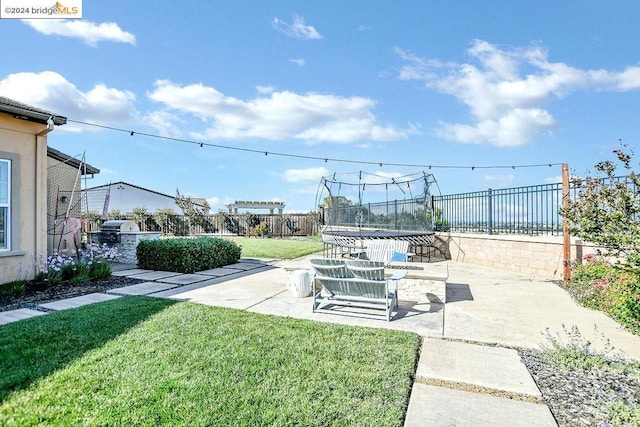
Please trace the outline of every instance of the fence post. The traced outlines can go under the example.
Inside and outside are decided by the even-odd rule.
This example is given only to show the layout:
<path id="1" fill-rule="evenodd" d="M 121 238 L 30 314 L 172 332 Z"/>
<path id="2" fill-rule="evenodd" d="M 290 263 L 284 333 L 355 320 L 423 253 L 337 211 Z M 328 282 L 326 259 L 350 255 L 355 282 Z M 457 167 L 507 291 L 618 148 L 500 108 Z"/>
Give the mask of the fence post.
<path id="1" fill-rule="evenodd" d="M 569 225 L 569 221 L 565 218 L 563 218 L 563 262 L 564 266 L 563 275 L 563 286 L 567 286 L 571 278 L 571 246 Z M 562 163 L 562 180 L 563 188 L 562 205 L 563 209 L 568 210 L 570 203 L 570 193 L 569 170 L 568 163 Z"/>
<path id="2" fill-rule="evenodd" d="M 488 204 L 487 202 L 488 210 L 487 214 L 488 222 L 488 229 L 487 231 L 489 235 L 493 235 L 493 219 L 492 210 L 493 212 L 492 205 L 492 190 L 490 187 L 488 190 Z"/>
<path id="3" fill-rule="evenodd" d="M 394 229 L 398 230 L 398 213 L 397 200 L 398 199 L 394 200 Z"/>

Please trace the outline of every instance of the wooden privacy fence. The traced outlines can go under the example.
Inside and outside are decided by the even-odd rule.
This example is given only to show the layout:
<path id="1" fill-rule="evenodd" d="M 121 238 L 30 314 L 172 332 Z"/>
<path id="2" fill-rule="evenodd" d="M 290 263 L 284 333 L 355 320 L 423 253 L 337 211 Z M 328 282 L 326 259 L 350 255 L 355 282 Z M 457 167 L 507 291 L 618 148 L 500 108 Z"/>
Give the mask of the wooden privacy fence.
<path id="1" fill-rule="evenodd" d="M 308 214 L 262 215 L 252 214 L 217 214 L 204 216 L 202 220 L 191 221 L 184 215 L 150 215 L 141 216 L 131 215 L 119 215 L 108 219 L 129 220 L 135 221 L 142 231 L 160 231 L 163 235 L 174 236 L 208 235 L 208 234 L 250 236 L 267 237 L 265 236 L 278 237 L 305 236 L 319 234 L 319 226 L 316 215 Z M 91 232 L 100 231 L 101 225 L 104 221 L 99 218 L 92 218 L 84 217 L 82 224 L 82 232 Z"/>

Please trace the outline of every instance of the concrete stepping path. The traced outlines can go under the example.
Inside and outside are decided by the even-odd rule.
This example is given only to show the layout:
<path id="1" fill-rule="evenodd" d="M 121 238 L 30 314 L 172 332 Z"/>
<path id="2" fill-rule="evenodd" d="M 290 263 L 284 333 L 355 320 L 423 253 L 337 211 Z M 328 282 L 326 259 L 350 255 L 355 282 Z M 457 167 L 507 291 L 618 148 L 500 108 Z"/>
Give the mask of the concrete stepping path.
<path id="1" fill-rule="evenodd" d="M 180 275 L 180 273 L 164 271 L 148 271 L 148 272 L 137 274 L 127 274 L 126 277 L 130 277 L 132 278 L 152 281 L 166 278 Z"/>
<path id="2" fill-rule="evenodd" d="M 147 273 L 152 273 L 155 271 L 153 270 L 141 269 L 135 268 L 131 268 L 129 269 L 125 269 L 116 271 L 112 271 L 112 275 L 115 276 L 132 276 Z"/>
<path id="3" fill-rule="evenodd" d="M 184 274 L 173 272 L 141 269 L 129 264 L 114 264 L 113 276 L 136 278 L 149 281 L 130 286 L 112 289 L 104 293 L 95 293 L 38 305 L 37 307 L 48 311 L 43 311 L 25 308 L 0 312 L 0 325 L 14 322 L 32 317 L 44 315 L 50 310 L 56 311 L 84 306 L 93 303 L 111 300 L 126 295 L 150 295 L 156 297 L 168 297 L 174 289 L 180 287 L 182 293 L 219 283 L 227 280 L 227 276 L 236 277 L 262 271 L 273 267 L 260 260 L 247 259 L 231 265 L 194 274 Z"/>
<path id="4" fill-rule="evenodd" d="M 56 311 L 75 308 L 90 304 L 112 300 L 120 297 L 121 296 L 102 293 L 94 293 L 66 299 L 38 305 L 38 307 L 50 310 L 54 310 Z"/>
<path id="5" fill-rule="evenodd" d="M 8 311 L 0 312 L 0 325 L 2 325 L 29 318 L 46 314 L 46 312 L 25 308 L 13 310 Z"/>
<path id="6" fill-rule="evenodd" d="M 470 343 L 430 338 L 424 340 L 404 426 L 441 425 L 445 426 L 472 425 L 517 426 L 557 426 L 556 421 L 547 406 L 538 402 L 542 396 L 534 381 L 515 350 L 502 347 L 486 346 Z"/>
<path id="7" fill-rule="evenodd" d="M 219 277 L 228 275 L 235 274 L 246 271 L 245 269 L 238 269 L 227 266 L 223 267 L 197 272 L 197 274 L 211 276 Z"/>
<path id="8" fill-rule="evenodd" d="M 118 288 L 112 289 L 106 292 L 110 294 L 125 295 L 147 295 L 163 291 L 174 288 L 178 285 L 173 284 L 153 282 L 151 281 L 149 282 L 145 282 L 134 285 Z"/>
<path id="9" fill-rule="evenodd" d="M 207 280 L 212 277 L 206 275 L 200 274 L 181 274 L 179 275 L 156 280 L 159 282 L 172 284 L 179 285 L 187 285 Z"/>
<path id="10" fill-rule="evenodd" d="M 547 405 L 526 402 L 482 394 L 422 384 L 414 383 L 404 425 L 406 427 L 439 426 L 507 426 L 511 427 L 558 426 Z"/>
<path id="11" fill-rule="evenodd" d="M 467 384 L 502 391 L 540 398 L 540 392 L 516 350 L 500 347 L 480 345 L 439 339 L 425 338 L 423 342 L 423 348 L 416 374 L 416 380 L 436 380 Z"/>

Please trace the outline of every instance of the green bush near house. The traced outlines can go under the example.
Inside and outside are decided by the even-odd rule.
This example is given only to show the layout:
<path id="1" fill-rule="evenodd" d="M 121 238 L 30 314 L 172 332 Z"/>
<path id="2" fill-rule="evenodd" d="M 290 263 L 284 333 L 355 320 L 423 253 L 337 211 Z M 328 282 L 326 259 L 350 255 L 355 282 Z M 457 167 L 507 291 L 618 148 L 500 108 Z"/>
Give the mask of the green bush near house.
<path id="1" fill-rule="evenodd" d="M 26 289 L 29 281 L 23 280 L 18 280 L 10 282 L 4 284 L 0 284 L 0 297 L 7 296 L 17 295 L 23 293 Z"/>
<path id="2" fill-rule="evenodd" d="M 241 258 L 241 248 L 233 242 L 218 238 L 204 237 L 193 239 L 166 239 L 140 242 L 137 247 L 136 252 L 139 267 L 145 269 L 170 271 L 182 273 L 191 273 L 216 268 L 235 263 Z"/>

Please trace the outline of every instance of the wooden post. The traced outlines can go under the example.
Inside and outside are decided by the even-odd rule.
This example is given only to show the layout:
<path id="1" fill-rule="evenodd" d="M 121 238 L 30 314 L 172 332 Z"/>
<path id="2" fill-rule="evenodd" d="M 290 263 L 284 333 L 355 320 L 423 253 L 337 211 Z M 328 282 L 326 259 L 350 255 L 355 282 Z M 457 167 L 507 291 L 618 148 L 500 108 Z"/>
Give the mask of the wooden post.
<path id="1" fill-rule="evenodd" d="M 567 286 L 571 278 L 571 243 L 570 238 L 569 223 L 567 219 L 563 217 L 563 263 L 564 267 L 563 274 L 563 286 Z M 569 172 L 567 163 L 562 163 L 562 206 L 564 210 L 568 209 L 570 200 L 569 181 Z"/>

